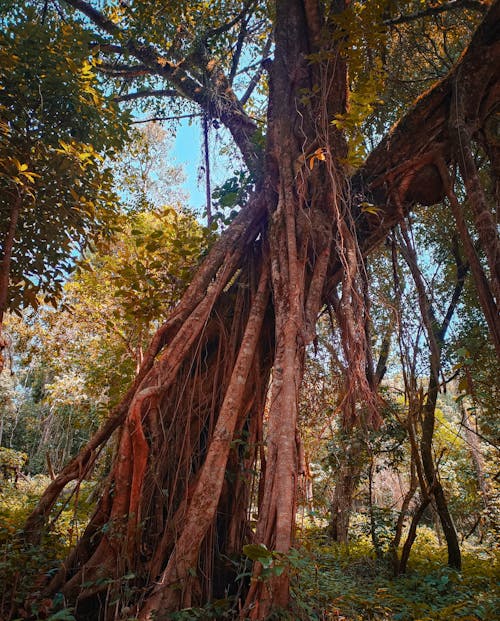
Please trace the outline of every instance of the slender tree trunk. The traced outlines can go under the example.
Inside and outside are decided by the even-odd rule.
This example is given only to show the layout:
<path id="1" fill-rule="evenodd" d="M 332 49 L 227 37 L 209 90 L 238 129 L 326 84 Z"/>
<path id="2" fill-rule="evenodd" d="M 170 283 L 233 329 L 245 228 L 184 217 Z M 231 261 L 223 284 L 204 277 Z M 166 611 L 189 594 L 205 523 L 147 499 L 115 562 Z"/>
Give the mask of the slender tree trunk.
<path id="1" fill-rule="evenodd" d="M 9 225 L 5 238 L 2 243 L 0 258 L 0 374 L 4 366 L 3 350 L 8 346 L 8 342 L 2 332 L 4 315 L 7 309 L 10 271 L 15 234 L 17 229 L 17 225 L 21 208 L 21 198 L 20 194 L 16 193 L 12 202 Z"/>
<path id="2" fill-rule="evenodd" d="M 405 574 L 411 550 L 417 534 L 417 527 L 426 509 L 431 501 L 431 491 L 426 480 L 421 455 L 419 448 L 416 429 L 417 421 L 421 416 L 423 405 L 423 396 L 422 391 L 408 390 L 409 400 L 407 422 L 407 428 L 410 444 L 412 467 L 410 487 L 405 501 L 409 502 L 416 491 L 415 487 L 418 483 L 421 494 L 419 503 L 414 511 L 401 553 L 401 558 L 397 558 L 397 548 L 400 542 L 404 516 L 402 512 L 399 517 L 397 530 L 391 546 L 392 550 L 394 574 Z"/>
<path id="3" fill-rule="evenodd" d="M 409 487 L 404 496 L 397 522 L 396 524 L 395 533 L 390 545 L 390 552 L 393 568 L 393 572 L 395 576 L 399 575 L 401 566 L 400 560 L 398 556 L 398 548 L 401 542 L 405 520 L 409 512 L 410 505 L 418 488 L 418 479 L 416 473 L 415 457 L 412 450 L 411 456 L 410 471 L 410 480 Z"/>
<path id="4" fill-rule="evenodd" d="M 409 530 L 403 547 L 400 560 L 398 566 L 398 573 L 402 574 L 406 573 L 407 565 L 409 560 L 411 549 L 416 538 L 418 525 L 420 522 L 426 509 L 430 503 L 430 495 L 422 499 L 414 514 L 410 524 Z"/>
<path id="5" fill-rule="evenodd" d="M 441 352 L 447 330 L 462 291 L 468 266 L 463 264 L 456 249 L 457 272 L 456 283 L 447 312 L 441 326 L 438 326 L 433 310 L 428 300 L 422 276 L 418 267 L 415 251 L 411 244 L 405 225 L 401 225 L 404 254 L 414 280 L 418 294 L 418 300 L 423 321 L 426 327 L 430 349 L 430 375 L 426 402 L 423 407 L 422 432 L 420 443 L 420 450 L 424 474 L 428 485 L 432 491 L 448 548 L 448 564 L 456 569 L 461 569 L 461 556 L 458 538 L 433 458 L 432 450 L 435 420 L 435 412 L 439 388 L 439 377 Z"/>
<path id="6" fill-rule="evenodd" d="M 336 476 L 336 482 L 332 500 L 330 506 L 330 521 L 329 528 L 331 536 L 336 542 L 346 544 L 348 543 L 349 524 L 352 508 L 354 493 L 358 486 L 365 460 L 362 444 L 354 438 L 347 443 L 343 453 L 342 462 Z"/>

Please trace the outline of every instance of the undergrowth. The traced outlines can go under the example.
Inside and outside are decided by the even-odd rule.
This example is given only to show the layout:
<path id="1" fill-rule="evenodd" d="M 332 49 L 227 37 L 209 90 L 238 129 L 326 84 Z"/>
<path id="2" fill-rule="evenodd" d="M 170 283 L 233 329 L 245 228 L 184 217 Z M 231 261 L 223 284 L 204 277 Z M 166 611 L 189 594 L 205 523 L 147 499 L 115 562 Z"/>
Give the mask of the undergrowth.
<path id="1" fill-rule="evenodd" d="M 322 531 L 311 531 L 305 536 L 292 589 L 295 609 L 294 619 L 362 621 L 492 621 L 499 619 L 500 601 L 498 585 L 500 554 L 496 551 L 468 546 L 463 547 L 463 572 L 458 572 L 446 566 L 446 549 L 438 546 L 435 535 L 430 529 L 421 528 L 412 553 L 407 574 L 394 579 L 388 563 L 375 558 L 371 544 L 367 538 L 360 538 L 347 547 L 330 543 Z"/>
<path id="2" fill-rule="evenodd" d="M 458 572 L 446 566 L 446 549 L 439 546 L 433 530 L 422 527 L 414 545 L 407 574 L 394 579 L 389 563 L 376 558 L 369 540 L 366 536 L 357 537 L 348 547 L 331 543 L 323 529 L 314 528 L 304 529 L 301 534 L 301 546 L 284 556 L 271 553 L 277 565 L 288 568 L 292 577 L 292 611 L 273 614 L 272 620 L 304 621 L 493 621 L 500 618 L 499 571 L 500 553 L 485 546 L 463 545 L 463 572 Z M 56 524 L 37 547 L 25 547 L 16 536 L 29 511 L 47 482 L 46 478 L 34 477 L 30 482 L 18 482 L 18 488 L 4 481 L 0 490 L 0 618 L 15 618 L 14 611 L 22 611 L 26 597 L 35 591 L 46 575 L 55 572 L 73 544 L 89 514 L 90 504 L 88 500 L 90 484 L 81 491 L 75 508 L 75 494 L 62 500 L 56 510 L 60 514 Z M 220 600 L 201 608 L 191 608 L 172 615 L 172 619 L 182 620 L 199 619 L 234 619 L 234 601 Z M 31 601 L 31 612 L 38 619 L 47 618 L 41 602 Z M 69 610 L 63 610 L 48 619 L 74 619 Z"/>
<path id="3" fill-rule="evenodd" d="M 82 489 L 69 491 L 59 499 L 54 512 L 57 519 L 49 530 L 45 533 L 39 546 L 26 545 L 19 536 L 22 526 L 50 479 L 40 474 L 29 479 L 20 481 L 15 485 L 9 481 L 1 481 L 0 494 L 0 619 L 10 619 L 16 611 L 22 613 L 25 600 L 43 584 L 46 576 L 54 574 L 78 537 L 88 518 L 90 509 L 89 496 L 89 484 L 83 484 Z M 31 612 L 36 613 L 40 606 L 34 600 Z"/>

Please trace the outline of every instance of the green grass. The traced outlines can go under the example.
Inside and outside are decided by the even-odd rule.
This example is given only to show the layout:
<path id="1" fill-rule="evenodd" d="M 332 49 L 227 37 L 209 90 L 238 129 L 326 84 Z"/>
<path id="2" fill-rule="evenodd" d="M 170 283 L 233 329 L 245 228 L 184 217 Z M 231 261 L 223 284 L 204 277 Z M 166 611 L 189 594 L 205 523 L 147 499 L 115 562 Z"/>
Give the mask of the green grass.
<path id="1" fill-rule="evenodd" d="M 80 490 L 79 499 L 75 509 L 75 495 L 62 497 L 56 505 L 55 512 L 60 516 L 49 532 L 45 534 L 39 547 L 27 545 L 17 536 L 31 510 L 35 505 L 37 500 L 50 481 L 46 476 L 38 475 L 27 481 L 19 481 L 16 488 L 11 482 L 1 480 L 0 497 L 0 618 L 6 618 L 12 611 L 21 609 L 26 597 L 44 583 L 44 577 L 55 573 L 84 526 L 88 517 L 90 508 L 85 499 L 89 493 Z M 37 603 L 32 611 L 36 612 Z"/>

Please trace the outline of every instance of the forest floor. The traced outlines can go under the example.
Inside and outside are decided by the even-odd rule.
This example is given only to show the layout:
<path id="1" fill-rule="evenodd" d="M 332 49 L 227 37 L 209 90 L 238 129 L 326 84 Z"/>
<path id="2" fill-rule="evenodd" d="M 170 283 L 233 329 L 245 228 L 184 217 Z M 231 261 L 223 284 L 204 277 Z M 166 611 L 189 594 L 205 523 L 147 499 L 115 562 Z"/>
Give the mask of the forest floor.
<path id="1" fill-rule="evenodd" d="M 428 527 L 421 528 L 413 549 L 407 574 L 394 578 L 387 560 L 376 557 L 369 536 L 362 533 L 363 528 L 355 520 L 353 540 L 348 546 L 333 544 L 328 538 L 325 528 L 304 526 L 299 531 L 299 545 L 285 558 L 276 560 L 289 568 L 292 576 L 292 612 L 277 614 L 272 618 L 293 621 L 494 621 L 500 619 L 500 551 L 490 543 L 462 543 L 463 569 L 460 573 L 446 566 L 446 551 L 439 543 L 434 531 Z M 21 609 L 26 595 L 36 589 L 45 575 L 53 573 L 81 532 L 97 489 L 92 483 L 86 482 L 83 489 L 68 493 L 56 509 L 57 520 L 39 548 L 24 549 L 14 536 L 22 525 L 29 510 L 47 483 L 48 478 L 38 475 L 15 484 L 0 480 L 0 619 L 20 618 L 12 612 Z M 232 619 L 235 615 L 227 610 L 229 600 L 222 600 L 202 608 L 185 610 L 172 616 L 172 621 L 188 621 L 192 619 Z M 64 609 L 52 616 L 46 613 L 41 601 L 33 606 L 34 618 L 52 621 L 73 621 L 72 611 Z"/>

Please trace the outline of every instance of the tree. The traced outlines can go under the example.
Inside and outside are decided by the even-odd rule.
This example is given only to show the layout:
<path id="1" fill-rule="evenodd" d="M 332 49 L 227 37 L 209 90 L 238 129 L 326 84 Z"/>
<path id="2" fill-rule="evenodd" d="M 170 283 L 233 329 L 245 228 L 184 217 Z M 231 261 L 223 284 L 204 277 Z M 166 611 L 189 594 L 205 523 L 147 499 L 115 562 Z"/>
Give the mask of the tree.
<path id="1" fill-rule="evenodd" d="M 136 592 L 123 603 L 138 618 L 167 618 L 170 612 L 228 594 L 241 599 L 241 615 L 260 620 L 276 608 L 288 606 L 289 575 L 284 560 L 293 544 L 297 473 L 297 393 L 302 379 L 305 346 L 314 338 L 317 315 L 325 303 L 335 307 L 350 376 L 343 406 L 355 417 L 361 397 L 375 422 L 378 418 L 378 403 L 366 379 L 366 335 L 357 322 L 367 314 L 363 299 L 363 258 L 417 201 L 432 205 L 447 195 L 474 276 L 493 342 L 500 344 L 495 298 L 498 294 L 491 210 L 479 180 L 471 140 L 492 144 L 492 133 L 481 131 L 490 123 L 496 124 L 499 2 L 493 4 L 452 72 L 422 96 L 353 175 L 349 168 L 349 153 L 345 133 L 348 123 L 348 45 L 358 52 L 361 41 L 349 41 L 349 23 L 362 18 L 364 7 L 376 8 L 367 18 L 383 20 L 391 5 L 279 0 L 266 13 L 256 3 L 222 2 L 207 10 L 203 2 L 153 6 L 148 3 L 110 5 L 102 12 L 83 0 L 66 0 L 72 18 L 93 24 L 95 44 L 104 55 L 102 68 L 115 78 L 151 80 L 169 88 L 167 96 L 185 98 L 227 127 L 255 181 L 255 192 L 204 260 L 175 310 L 154 336 L 133 385 L 102 428 L 49 486 L 25 526 L 27 540 L 36 541 L 51 507 L 67 481 L 86 475 L 97 448 L 120 426 L 119 448 L 97 509 L 76 548 L 44 591 L 46 597 L 58 593 L 77 606 L 77 617 L 91 617 L 121 595 L 121 582 L 132 574 Z M 246 34 L 264 36 L 272 26 L 275 55 L 258 69 L 268 72 L 269 89 L 265 148 L 255 123 L 232 87 Z M 486 268 L 477 257 L 449 173 L 454 163 L 459 164 L 488 264 Z M 255 560 L 253 580 L 240 591 L 233 566 L 226 561 L 247 542 L 258 546 L 247 549 Z M 264 580 L 262 560 L 270 557 L 282 559 L 269 579 Z M 256 505 L 259 515 L 255 531 L 250 528 L 248 513 Z M 263 413 L 270 380 L 265 438 Z M 145 95 L 157 96 L 148 83 Z"/>
<path id="2" fill-rule="evenodd" d="M 13 448 L 22 447 L 29 455 L 29 468 L 32 473 L 42 470 L 49 453 L 52 469 L 57 472 L 98 427 L 108 409 L 119 400 L 123 386 L 130 382 L 141 363 L 142 352 L 155 329 L 177 302 L 189 279 L 189 275 L 197 263 L 199 252 L 204 245 L 203 232 L 192 216 L 177 212 L 172 206 L 159 209 L 122 215 L 119 229 L 110 240 L 101 241 L 98 250 L 88 252 L 64 287 L 60 307 L 56 309 L 42 305 L 37 312 L 26 313 L 20 318 L 9 316 L 6 325 L 12 338 L 16 356 L 16 373 L 12 376 L 13 389 L 3 391 L 5 401 L 0 422 L 0 431 L 5 428 L 7 445 Z M 16 424 L 7 424 L 12 418 L 9 394 L 18 393 Z M 5 385 L 11 378 L 4 373 Z"/>
<path id="3" fill-rule="evenodd" d="M 75 256 L 94 237 L 110 228 L 116 205 L 112 191 L 110 170 L 103 163 L 103 158 L 122 146 L 125 135 L 125 116 L 120 114 L 115 103 L 108 101 L 96 84 L 92 56 L 88 47 L 89 37 L 82 29 L 55 24 L 53 16 L 40 17 L 32 6 L 17 6 L 1 12 L 0 67 L 0 305 L 0 352 L 6 344 L 1 334 L 1 325 L 5 311 L 19 311 L 20 307 L 38 306 L 37 293 L 42 292 L 47 302 L 55 304 Z"/>

